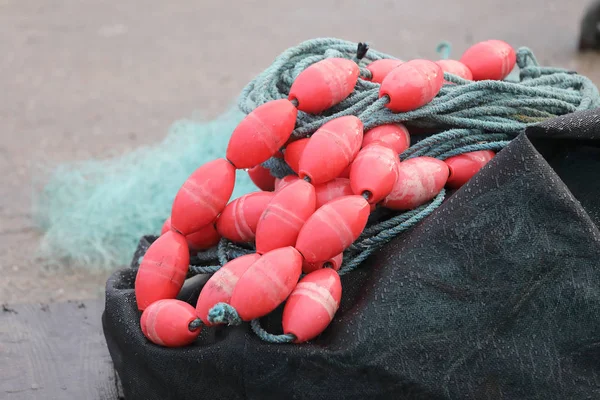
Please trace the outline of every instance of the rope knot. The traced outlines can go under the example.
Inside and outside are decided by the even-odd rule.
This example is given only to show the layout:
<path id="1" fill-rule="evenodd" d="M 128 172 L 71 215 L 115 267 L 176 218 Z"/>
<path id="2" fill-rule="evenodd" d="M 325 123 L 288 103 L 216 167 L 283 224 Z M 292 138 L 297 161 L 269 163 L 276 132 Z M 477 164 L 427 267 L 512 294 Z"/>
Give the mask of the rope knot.
<path id="1" fill-rule="evenodd" d="M 539 67 L 539 63 L 533 53 L 528 47 L 522 47 L 518 49 L 516 56 L 516 62 L 520 69 L 524 69 L 526 67 Z"/>
<path id="2" fill-rule="evenodd" d="M 210 309 L 208 315 L 208 321 L 212 324 L 226 324 L 230 326 L 235 325 L 240 325 L 242 321 L 237 312 L 232 306 L 226 303 L 218 303 Z"/>

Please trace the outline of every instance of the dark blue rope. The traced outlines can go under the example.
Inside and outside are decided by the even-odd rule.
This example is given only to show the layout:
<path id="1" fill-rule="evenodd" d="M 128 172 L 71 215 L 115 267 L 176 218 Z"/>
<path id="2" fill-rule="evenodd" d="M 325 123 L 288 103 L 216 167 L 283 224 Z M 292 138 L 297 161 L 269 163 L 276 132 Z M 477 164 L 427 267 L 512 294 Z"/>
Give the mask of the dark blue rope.
<path id="1" fill-rule="evenodd" d="M 282 344 L 285 343 L 292 343 L 296 338 L 296 336 L 292 334 L 287 334 L 277 335 L 271 334 L 267 332 L 261 327 L 259 319 L 255 319 L 250 322 L 251 328 L 256 335 L 264 341 L 272 343 Z"/>
<path id="2" fill-rule="evenodd" d="M 226 324 L 230 326 L 233 325 L 240 325 L 242 321 L 237 312 L 232 306 L 226 303 L 218 303 L 209 310 L 208 315 L 208 321 L 212 324 Z"/>

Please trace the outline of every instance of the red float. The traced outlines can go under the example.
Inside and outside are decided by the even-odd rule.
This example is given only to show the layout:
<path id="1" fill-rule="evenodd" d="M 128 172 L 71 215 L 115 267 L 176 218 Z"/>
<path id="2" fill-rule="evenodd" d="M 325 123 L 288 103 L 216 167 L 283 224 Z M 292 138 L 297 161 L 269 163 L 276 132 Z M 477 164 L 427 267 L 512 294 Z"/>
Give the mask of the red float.
<path id="1" fill-rule="evenodd" d="M 402 153 L 410 147 L 410 135 L 408 129 L 402 124 L 397 124 L 387 124 L 376 127 L 366 132 L 363 139 L 362 146 L 363 148 L 373 143 L 378 143 L 390 148 L 398 155 Z"/>
<path id="2" fill-rule="evenodd" d="M 299 168 L 299 174 L 300 178 L 308 177 L 313 184 L 321 184 L 338 177 L 347 166 L 353 161 L 361 146 L 363 137 L 363 123 L 355 116 L 350 115 L 337 118 L 326 123 L 312 135 L 300 159 Z"/>
<path id="3" fill-rule="evenodd" d="M 188 345 L 197 338 L 201 331 L 201 327 L 196 328 L 192 332 L 189 328 L 189 324 L 196 319 L 195 311 L 193 307 L 185 302 L 173 299 L 166 299 L 157 301 L 148 306 L 142 314 L 140 322 L 141 328 L 143 333 L 146 338 L 155 344 L 167 347 L 180 347 Z"/>
<path id="4" fill-rule="evenodd" d="M 295 343 L 303 343 L 316 337 L 324 331 L 331 322 L 340 305 L 342 288 L 339 275 L 333 269 L 323 269 L 313 272 L 304 277 L 297 285 L 288 299 L 284 308 L 282 320 L 284 334 L 292 334 L 296 336 Z"/>
<path id="5" fill-rule="evenodd" d="M 338 176 L 338 178 L 342 178 L 349 179 L 351 169 L 351 165 L 350 163 Z"/>
<path id="6" fill-rule="evenodd" d="M 195 252 L 213 247 L 218 243 L 221 237 L 217 231 L 215 225 L 212 223 L 196 231 L 185 236 L 190 251 Z M 171 226 L 170 224 L 171 218 L 169 217 L 163 225 L 161 235 L 171 230 Z"/>
<path id="7" fill-rule="evenodd" d="M 275 195 L 273 192 L 254 192 L 242 196 L 229 203 L 222 212 L 217 221 L 216 227 L 220 235 L 234 242 L 249 242 L 254 240 L 259 219 L 269 203 Z"/>
<path id="8" fill-rule="evenodd" d="M 295 244 L 299 232 L 306 220 L 314 213 L 316 201 L 314 187 L 310 184 L 302 180 L 298 180 L 277 192 L 262 214 L 259 220 L 256 231 L 256 253 L 263 254 L 280 247 L 291 246 Z"/>
<path id="9" fill-rule="evenodd" d="M 443 84 L 443 72 L 440 66 L 433 62 L 428 60 L 417 59 L 406 62 L 396 68 L 390 72 L 381 84 L 379 97 L 388 96 L 390 100 L 386 107 L 395 112 L 408 112 L 419 108 L 430 102 L 439 92 Z"/>
<path id="10" fill-rule="evenodd" d="M 299 168 L 299 164 L 302 153 L 307 144 L 308 144 L 309 138 L 304 138 L 291 143 L 285 148 L 284 159 L 285 161 L 295 173 L 298 173 Z"/>
<path id="11" fill-rule="evenodd" d="M 330 268 L 334 270 L 334 271 L 338 271 L 341 267 L 343 260 L 343 253 L 338 254 L 338 255 L 323 262 L 311 263 L 304 261 L 302 267 L 302 272 L 306 274 L 317 270 L 323 268 Z"/>
<path id="12" fill-rule="evenodd" d="M 399 159 L 397 154 L 391 149 L 378 143 L 372 143 L 361 150 L 358 154 L 353 162 L 350 177 L 351 186 L 354 194 L 366 196 L 367 201 L 372 204 L 376 204 L 390 193 L 398 177 L 398 169 Z"/>
<path id="13" fill-rule="evenodd" d="M 278 177 L 275 182 L 275 191 L 277 192 L 279 191 L 290 184 L 299 180 L 299 177 L 295 175 L 288 175 L 280 179 Z"/>
<path id="14" fill-rule="evenodd" d="M 162 235 L 167 232 L 171 230 L 171 217 L 168 217 L 163 224 L 161 231 L 161 235 Z"/>
<path id="15" fill-rule="evenodd" d="M 356 84 L 359 74 L 359 69 L 357 64 L 350 60 L 342 58 L 328 58 L 313 64 L 300 73 L 291 86 L 289 96 L 289 100 L 298 100 L 298 109 L 304 112 L 312 114 L 318 114 L 327 109 L 339 103 L 351 94 Z"/>
<path id="16" fill-rule="evenodd" d="M 456 60 L 447 59 L 445 60 L 440 60 L 436 62 L 442 69 L 443 71 L 451 74 L 456 75 L 466 80 L 473 80 L 473 76 L 471 71 L 466 65 L 461 62 Z M 450 83 L 451 82 L 443 81 L 446 83 Z"/>
<path id="17" fill-rule="evenodd" d="M 249 269 L 252 264 L 262 257 L 257 254 L 249 254 L 237 258 L 227 263 L 211 276 L 211 277 L 202 289 L 196 305 L 196 314 L 207 327 L 212 325 L 208 320 L 208 313 L 213 306 L 220 302 L 229 303 L 235 287 L 241 276 Z"/>
<path id="18" fill-rule="evenodd" d="M 392 191 L 383 201 L 383 206 L 387 208 L 398 210 L 408 210 L 413 209 L 433 199 L 441 190 L 444 186 L 447 180 L 449 172 L 448 167 L 444 162 L 434 158 L 428 157 L 417 157 L 400 163 L 398 169 L 399 175 Z"/>
<path id="19" fill-rule="evenodd" d="M 233 191 L 235 180 L 235 168 L 226 159 L 216 159 L 200 167 L 187 179 L 179 190 L 173 203 L 171 215 L 171 224 L 173 229 L 185 235 L 195 232 L 213 222 L 226 205 Z"/>
<path id="20" fill-rule="evenodd" d="M 155 240 L 148 249 L 141 262 L 137 273 L 135 283 L 135 292 L 138 309 L 143 310 L 151 304 L 158 300 L 175 298 L 179 292 L 184 282 L 189 266 L 189 250 L 185 237 L 170 230 Z"/>
<path id="21" fill-rule="evenodd" d="M 449 171 L 449 176 L 446 185 L 447 187 L 455 189 L 460 187 L 468 181 L 485 165 L 495 156 L 495 152 L 488 150 L 483 150 L 463 154 L 448 158 L 444 161 L 448 165 Z"/>
<path id="22" fill-rule="evenodd" d="M 250 178 L 255 185 L 260 189 L 264 191 L 273 191 L 275 187 L 275 177 L 271 175 L 270 170 L 266 168 L 261 165 L 257 165 L 247 171 Z"/>
<path id="23" fill-rule="evenodd" d="M 366 68 L 371 72 L 372 76 L 370 81 L 381 84 L 386 76 L 395 68 L 402 64 L 403 62 L 399 60 L 391 59 L 382 59 L 371 62 Z"/>
<path id="24" fill-rule="evenodd" d="M 258 260 L 252 264 L 248 270 L 242 275 L 235 287 L 229 304 L 237 310 L 238 314 L 242 320 L 249 321 L 267 315 L 280 305 L 289 295 L 296 285 L 301 274 L 302 262 L 302 256 L 296 249 L 290 246 L 276 249 L 265 254 Z"/>
<path id="25" fill-rule="evenodd" d="M 254 167 L 274 156 L 289 138 L 295 126 L 297 114 L 297 110 L 290 101 L 283 99 L 268 102 L 258 107 L 245 117 L 235 129 L 231 137 L 227 148 L 226 157 L 236 168 L 241 169 Z"/>
<path id="26" fill-rule="evenodd" d="M 343 178 L 337 178 L 328 182 L 315 186 L 316 202 L 316 208 L 319 208 L 328 202 L 334 199 L 344 196 L 353 195 L 354 193 L 352 190 L 349 179 Z"/>
<path id="27" fill-rule="evenodd" d="M 214 246 L 218 243 L 221 238 L 220 234 L 217 231 L 214 223 L 210 223 L 210 224 L 206 226 L 195 232 L 190 233 L 185 237 L 188 244 L 189 249 L 196 252 L 201 250 L 205 250 L 210 248 Z"/>
<path id="28" fill-rule="evenodd" d="M 489 40 L 475 44 L 465 51 L 460 60 L 465 65 L 469 68 L 475 81 L 486 80 L 501 80 L 507 77 L 514 68 L 516 61 L 516 55 L 515 51 L 508 43 L 498 40 Z"/>
<path id="29" fill-rule="evenodd" d="M 306 222 L 300 231 L 295 247 L 304 257 L 307 262 L 314 263 L 327 260 L 341 253 L 355 241 L 365 228 L 370 212 L 370 204 L 361 196 L 354 195 L 339 198 L 331 201 L 319 208 Z"/>

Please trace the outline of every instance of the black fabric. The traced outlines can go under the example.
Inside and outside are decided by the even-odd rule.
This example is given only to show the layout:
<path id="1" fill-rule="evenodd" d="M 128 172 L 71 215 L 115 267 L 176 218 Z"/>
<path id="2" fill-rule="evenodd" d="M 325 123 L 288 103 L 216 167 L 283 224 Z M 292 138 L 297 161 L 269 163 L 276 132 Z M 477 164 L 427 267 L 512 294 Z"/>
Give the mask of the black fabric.
<path id="1" fill-rule="evenodd" d="M 452 195 L 434 214 L 371 257 L 359 270 L 343 277 L 343 302 L 331 326 L 313 343 L 301 345 L 275 345 L 260 341 L 246 325 L 205 329 L 193 347 L 168 349 L 149 344 L 140 331 L 133 287 L 138 259 L 153 238 L 143 238 L 131 269 L 118 271 L 108 280 L 103 321 L 107 343 L 128 399 L 540 399 L 600 399 L 600 281 L 600 110 L 593 110 L 552 120 L 533 128 L 517 138 L 464 187 Z M 184 298 L 193 304 L 203 280 L 186 283 Z M 277 314 L 262 322 L 268 331 L 276 333 L 280 328 Z"/>

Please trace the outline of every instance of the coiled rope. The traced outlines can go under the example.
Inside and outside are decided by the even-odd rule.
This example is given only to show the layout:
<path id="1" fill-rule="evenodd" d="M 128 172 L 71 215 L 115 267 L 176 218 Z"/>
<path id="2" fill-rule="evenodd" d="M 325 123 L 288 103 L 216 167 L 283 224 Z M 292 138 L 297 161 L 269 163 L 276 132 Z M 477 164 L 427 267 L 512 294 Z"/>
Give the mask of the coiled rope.
<path id="1" fill-rule="evenodd" d="M 456 155 L 479 150 L 501 150 L 527 127 L 553 117 L 600 106 L 600 97 L 597 87 L 586 77 L 564 69 L 540 66 L 530 49 L 524 47 L 517 50 L 517 62 L 520 72 L 517 80 L 489 81 L 469 81 L 445 72 L 444 79 L 452 84 L 445 84 L 439 94 L 428 104 L 414 111 L 403 113 L 393 113 L 385 107 L 388 97 L 379 98 L 379 84 L 360 78 L 353 92 L 348 98 L 320 115 L 311 115 L 299 111 L 294 137 L 308 137 L 327 121 L 346 115 L 354 115 L 362 120 L 366 130 L 383 124 L 402 123 L 409 127 L 433 130 L 434 134 L 411 135 L 412 146 L 399 156 L 402 160 L 423 156 L 435 157 L 442 160 Z M 385 58 L 396 58 L 368 48 L 367 44 L 350 42 L 329 38 L 308 40 L 282 53 L 272 64 L 245 87 L 239 100 L 239 108 L 246 113 L 267 102 L 288 97 L 292 82 L 307 67 L 326 58 L 341 57 L 354 60 L 360 67 L 361 78 L 370 78 L 370 72 L 365 68 L 370 62 Z M 392 214 L 379 221 L 370 221 L 362 235 L 344 254 L 340 275 L 347 274 L 356 268 L 375 251 L 431 214 L 444 200 L 446 193 L 443 189 L 431 202 L 411 211 Z M 213 273 L 230 260 L 255 251 L 252 245 L 237 245 L 223 238 L 216 248 L 198 254 L 190 268 L 190 273 Z M 208 319 L 215 323 L 240 324 L 241 320 L 233 308 L 225 303 L 218 303 L 211 311 Z M 251 324 L 253 331 L 263 340 L 275 343 L 288 343 L 295 339 L 293 335 L 273 335 L 265 332 L 256 319 Z M 272 175 L 280 178 L 294 173 L 281 158 L 273 158 L 262 164 L 270 170 Z M 449 57 L 449 45 L 443 44 L 437 48 L 443 59 Z"/>

